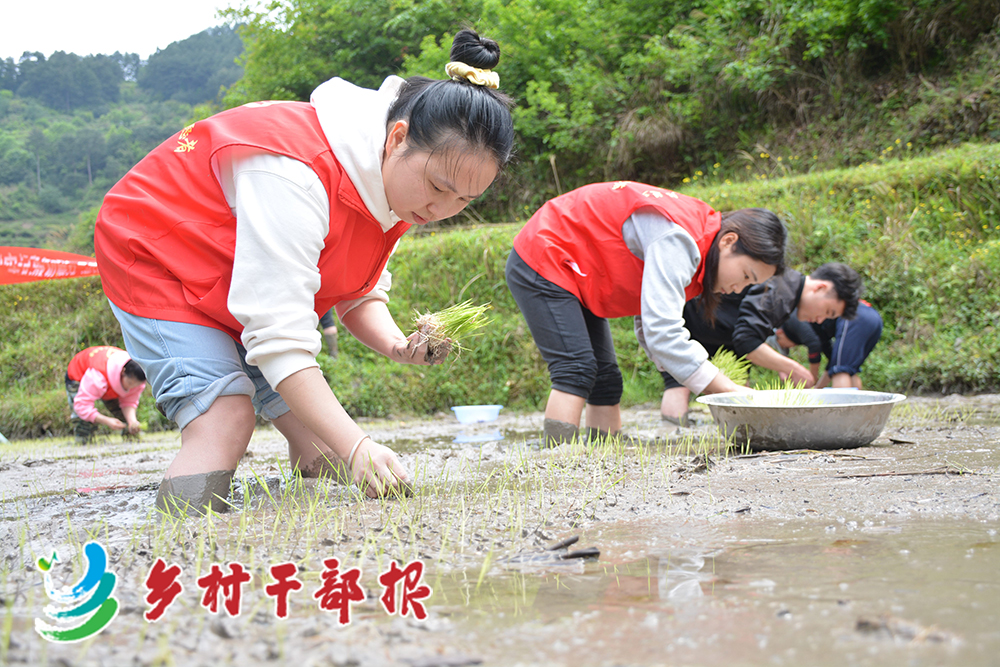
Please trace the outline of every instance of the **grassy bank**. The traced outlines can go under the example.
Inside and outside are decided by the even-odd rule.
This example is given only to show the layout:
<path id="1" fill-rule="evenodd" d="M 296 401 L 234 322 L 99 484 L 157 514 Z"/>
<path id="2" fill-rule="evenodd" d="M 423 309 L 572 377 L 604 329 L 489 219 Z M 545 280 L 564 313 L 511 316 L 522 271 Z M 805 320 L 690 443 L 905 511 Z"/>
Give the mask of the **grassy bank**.
<path id="1" fill-rule="evenodd" d="M 759 205 L 778 211 L 790 228 L 789 264 L 806 271 L 828 260 L 846 261 L 866 277 L 866 297 L 882 313 L 886 324 L 883 338 L 863 370 L 867 387 L 908 393 L 1000 390 L 1000 207 L 1000 145 L 966 145 L 930 156 L 907 159 L 905 145 L 896 145 L 881 158 L 860 167 L 785 178 L 761 177 L 746 183 L 693 181 L 685 192 L 709 201 L 720 210 Z M 469 342 L 472 349 L 438 368 L 404 367 L 377 356 L 347 335 L 341 335 L 341 356 L 335 361 L 321 353 L 319 362 L 343 404 L 356 416 L 435 412 L 463 404 L 500 403 L 512 409 L 540 409 L 548 391 L 547 373 L 504 282 L 504 264 L 520 222 L 414 236 L 403 241 L 391 264 L 394 276 L 390 309 L 406 331 L 414 310 L 424 312 L 467 300 L 492 303 L 492 324 Z M 121 344 L 120 334 L 95 278 L 0 287 L 5 315 L 0 324 L 0 432 L 12 438 L 68 433 L 68 412 L 62 380 L 67 360 L 78 350 L 91 344 Z M 626 386 L 625 405 L 658 399 L 660 378 L 636 344 L 628 317 L 612 324 Z M 153 428 L 169 427 L 145 395 L 139 414 Z"/>
<path id="2" fill-rule="evenodd" d="M 709 184 L 685 191 L 713 203 L 719 210 L 761 204 L 780 212 L 792 232 L 788 259 L 793 266 L 809 269 L 829 260 L 843 261 L 857 268 L 866 279 L 866 297 L 881 313 L 886 323 L 883 339 L 864 369 L 873 386 L 907 392 L 936 391 L 991 391 L 1000 387 L 1000 298 L 1000 144 L 966 145 L 929 156 L 907 159 L 905 143 L 883 146 L 879 158 L 859 167 L 781 179 L 761 178 L 744 185 Z"/>

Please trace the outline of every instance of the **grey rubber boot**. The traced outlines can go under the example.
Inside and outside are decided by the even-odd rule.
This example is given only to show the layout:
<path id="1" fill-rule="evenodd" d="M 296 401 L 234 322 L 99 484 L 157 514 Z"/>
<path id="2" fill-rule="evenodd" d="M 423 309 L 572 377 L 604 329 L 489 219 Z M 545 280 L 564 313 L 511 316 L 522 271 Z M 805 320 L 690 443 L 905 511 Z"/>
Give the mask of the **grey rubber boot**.
<path id="1" fill-rule="evenodd" d="M 632 447 L 640 445 L 642 443 L 641 439 L 635 436 L 625 435 L 620 431 L 613 433 L 588 426 L 587 431 L 588 442 L 599 444 L 614 444 L 623 445 L 627 447 Z"/>
<path id="2" fill-rule="evenodd" d="M 593 427 L 587 427 L 587 440 L 590 442 L 595 442 L 599 443 L 605 441 L 613 435 L 610 432 Z"/>
<path id="3" fill-rule="evenodd" d="M 575 425 L 557 420 L 545 418 L 543 428 L 544 442 L 545 446 L 556 446 L 572 440 L 578 436 L 579 430 Z"/>
<path id="4" fill-rule="evenodd" d="M 179 476 L 163 480 L 159 487 L 156 502 L 157 508 L 169 514 L 177 516 L 197 516 L 205 513 L 206 508 L 210 507 L 214 512 L 226 512 L 230 507 L 227 501 L 230 493 L 231 484 L 235 471 L 230 470 Z"/>
<path id="5" fill-rule="evenodd" d="M 672 417 L 661 414 L 661 418 L 663 422 L 669 423 L 681 427 L 686 427 L 690 425 L 689 414 L 687 412 L 679 417 Z"/>
<path id="6" fill-rule="evenodd" d="M 338 335 L 337 331 L 332 333 L 324 333 L 323 335 L 327 346 L 328 354 L 331 358 L 337 358 L 339 354 L 338 343 Z"/>
<path id="7" fill-rule="evenodd" d="M 81 419 L 74 419 L 74 432 L 76 444 L 81 445 L 89 444 L 97 427 L 95 423 L 85 421 Z"/>

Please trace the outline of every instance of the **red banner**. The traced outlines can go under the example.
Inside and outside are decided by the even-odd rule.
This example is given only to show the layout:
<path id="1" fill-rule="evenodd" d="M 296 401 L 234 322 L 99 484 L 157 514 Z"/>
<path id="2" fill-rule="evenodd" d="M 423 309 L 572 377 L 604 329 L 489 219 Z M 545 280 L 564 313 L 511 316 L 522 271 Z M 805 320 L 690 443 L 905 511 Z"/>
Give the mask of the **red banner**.
<path id="1" fill-rule="evenodd" d="M 94 258 L 76 254 L 42 249 L 0 246 L 0 284 L 11 284 L 42 280 L 70 278 L 98 275 L 98 267 Z"/>

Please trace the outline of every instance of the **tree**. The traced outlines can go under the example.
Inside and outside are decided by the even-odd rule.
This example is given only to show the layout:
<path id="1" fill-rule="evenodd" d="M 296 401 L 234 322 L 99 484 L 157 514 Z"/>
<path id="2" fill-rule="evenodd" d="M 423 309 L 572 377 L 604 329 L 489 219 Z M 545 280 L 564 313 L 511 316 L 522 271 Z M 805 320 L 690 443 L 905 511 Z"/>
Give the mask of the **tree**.
<path id="1" fill-rule="evenodd" d="M 336 75 L 364 87 L 377 88 L 387 76 L 398 72 L 407 54 L 418 55 L 424 35 L 454 32 L 464 21 L 463 17 L 478 15 L 481 0 L 460 0 L 448 3 L 437 0 L 419 4 L 411 1 L 387 0 L 291 0 L 275 12 L 247 8 L 226 10 L 229 19 L 240 24 L 238 31 L 247 49 L 241 59 L 245 76 L 227 91 L 225 101 L 227 107 L 262 99 L 283 99 L 306 100 L 318 84 Z"/>
<path id="2" fill-rule="evenodd" d="M 15 79 L 17 86 L 16 91 L 19 96 L 36 98 L 49 107 L 70 112 L 80 107 L 102 112 L 107 105 L 118 101 L 120 85 L 124 79 L 123 69 L 117 59 L 103 55 L 80 57 L 75 54 L 57 51 L 47 60 L 41 53 L 25 54 L 18 65 Z"/>
<path id="3" fill-rule="evenodd" d="M 103 93 L 99 79 L 91 68 L 85 65 L 80 57 L 57 50 L 48 60 L 36 59 L 29 68 L 22 60 L 20 83 L 17 90 L 19 96 L 36 98 L 48 106 L 69 112 L 78 107 L 84 106 L 95 107 L 103 101 Z"/>
<path id="4" fill-rule="evenodd" d="M 31 153 L 21 148 L 12 148 L 4 153 L 0 159 L 0 184 L 5 185 L 12 185 L 23 182 L 30 177 L 35 167 L 35 158 Z"/>
<path id="5" fill-rule="evenodd" d="M 138 85 L 160 100 L 172 99 L 191 104 L 214 100 L 219 94 L 220 88 L 228 87 L 238 80 L 242 74 L 242 68 L 235 63 L 243 50 L 243 44 L 232 28 L 223 26 L 204 31 L 182 41 L 175 42 L 151 56 L 147 64 L 139 72 Z"/>
<path id="6" fill-rule="evenodd" d="M 17 85 L 18 69 L 12 57 L 9 57 L 0 62 L 0 90 L 5 90 L 12 91 L 16 90 Z"/>
<path id="7" fill-rule="evenodd" d="M 42 189 L 41 172 L 41 164 L 43 155 L 47 153 L 49 149 L 50 143 L 42 130 L 37 127 L 33 127 L 28 137 L 26 144 L 29 151 L 33 154 L 35 163 L 36 173 L 37 192 L 40 194 Z"/>
<path id="8" fill-rule="evenodd" d="M 88 68 L 95 76 L 98 82 L 100 93 L 100 103 L 107 104 L 117 102 L 120 98 L 120 87 L 124 79 L 124 72 L 120 60 L 114 57 L 99 54 L 87 56 L 82 59 L 82 65 Z"/>
<path id="9" fill-rule="evenodd" d="M 118 63 L 121 70 L 124 81 L 136 81 L 138 74 L 144 63 L 138 54 L 132 53 L 123 54 L 117 51 L 109 57 Z"/>
<path id="10" fill-rule="evenodd" d="M 62 135 L 56 140 L 55 163 L 60 171 L 61 181 L 66 182 L 69 174 L 86 174 L 86 181 L 88 185 L 93 185 L 95 171 L 102 169 L 107 155 L 107 148 L 104 135 L 92 128 L 84 128 L 76 132 Z M 69 191 L 75 188 L 68 184 L 63 184 L 63 190 Z"/>

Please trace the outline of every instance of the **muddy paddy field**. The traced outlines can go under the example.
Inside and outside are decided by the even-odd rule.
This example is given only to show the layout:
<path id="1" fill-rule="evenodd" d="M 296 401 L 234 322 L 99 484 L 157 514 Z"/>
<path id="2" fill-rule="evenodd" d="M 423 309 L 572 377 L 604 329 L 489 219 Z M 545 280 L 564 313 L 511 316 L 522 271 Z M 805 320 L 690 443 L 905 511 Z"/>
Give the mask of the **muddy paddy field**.
<path id="1" fill-rule="evenodd" d="M 1000 657 L 1000 396 L 911 398 L 895 407 L 883 434 L 868 447 L 850 450 L 743 453 L 721 443 L 707 411 L 691 429 L 666 428 L 652 404 L 625 411 L 627 443 L 539 448 L 540 414 L 503 414 L 497 422 L 467 427 L 450 416 L 364 422 L 373 438 L 398 450 L 416 481 L 412 498 L 365 501 L 355 488 L 328 481 L 300 480 L 289 473 L 283 439 L 274 429 L 260 427 L 238 472 L 229 513 L 183 520 L 161 517 L 152 508 L 160 478 L 179 447 L 179 433 L 144 434 L 141 442 L 124 444 L 116 435 L 84 448 L 65 440 L 23 441 L 0 446 L 0 663 L 46 665 L 497 665 L 999 665 Z M 120 612 L 102 632 L 75 644 L 46 641 L 34 629 L 49 602 L 36 560 L 60 554 L 51 575 L 55 583 L 72 585 L 84 575 L 84 544 L 93 540 L 106 547 Z M 427 617 L 390 615 L 380 602 L 380 573 L 422 561 Z M 349 625 L 318 605 L 325 559 L 338 558 L 341 572 L 360 567 L 365 598 L 351 604 Z M 234 561 L 253 577 L 243 588 L 239 616 L 206 610 L 196 579 Z M 146 578 L 159 557 L 181 568 L 182 591 L 157 622 L 147 622 Z M 303 588 L 290 594 L 287 618 L 276 618 L 269 567 L 294 562 Z M 555 550 L 550 548 L 575 536 L 578 542 Z"/>

